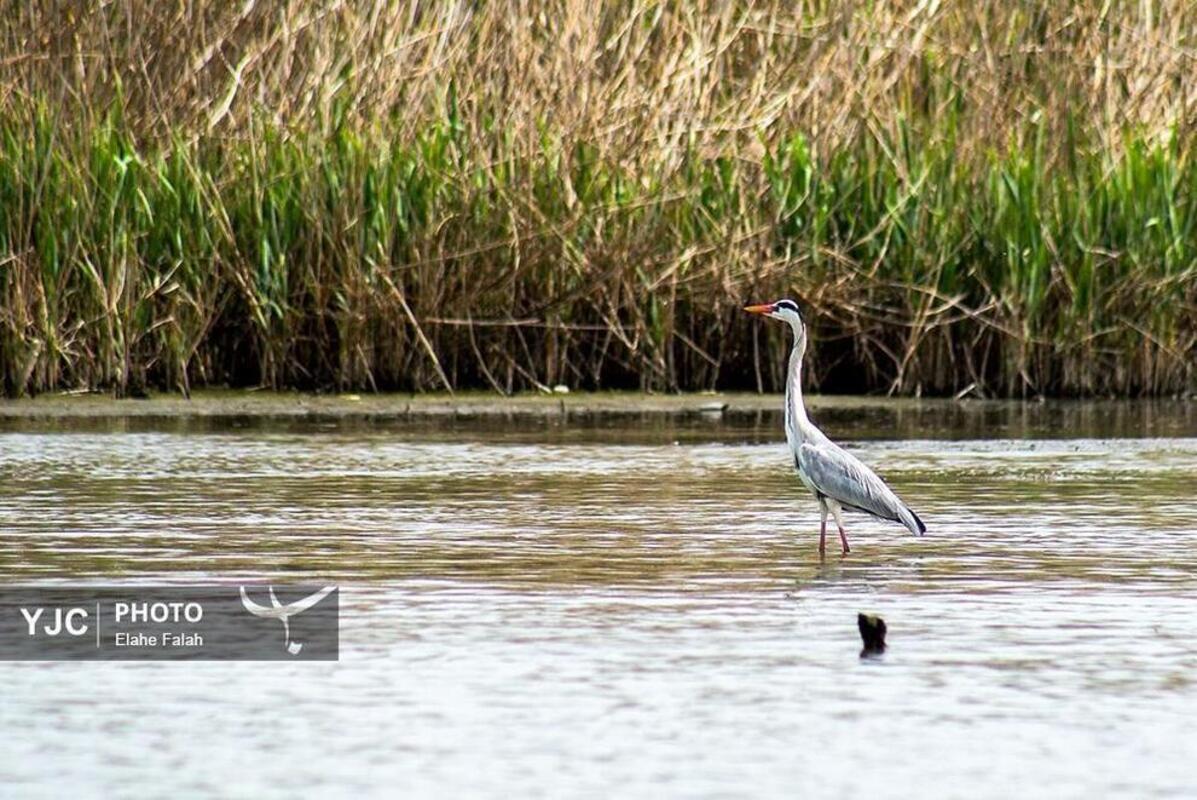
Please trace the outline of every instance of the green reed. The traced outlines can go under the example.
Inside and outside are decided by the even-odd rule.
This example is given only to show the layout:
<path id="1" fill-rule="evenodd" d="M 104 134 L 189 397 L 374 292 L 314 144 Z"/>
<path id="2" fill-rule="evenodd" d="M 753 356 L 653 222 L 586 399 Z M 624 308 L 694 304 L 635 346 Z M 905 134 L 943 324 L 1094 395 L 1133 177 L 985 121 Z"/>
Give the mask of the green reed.
<path id="1" fill-rule="evenodd" d="M 858 135 L 830 149 L 797 132 L 760 131 L 761 157 L 684 150 L 673 163 L 613 156 L 558 135 L 548 123 L 532 151 L 493 129 L 483 149 L 451 113 L 403 140 L 348 121 L 322 136 L 255 121 L 242 137 L 208 138 L 185 131 L 142 144 L 117 114 L 83 125 L 65 124 L 44 103 L 0 116 L 0 379 L 9 395 L 82 387 L 119 392 L 220 384 L 337 389 L 528 388 L 562 383 L 581 388 L 637 387 L 654 390 L 777 387 L 786 341 L 775 325 L 757 329 L 737 309 L 743 302 L 793 294 L 805 305 L 817 338 L 811 380 L 826 389 L 1001 395 L 1175 393 L 1194 389 L 1197 171 L 1183 135 L 1149 138 L 1129 133 L 1118 152 L 1077 139 L 1050 147 L 1035 122 L 1008 146 L 960 161 L 951 114 Z"/>

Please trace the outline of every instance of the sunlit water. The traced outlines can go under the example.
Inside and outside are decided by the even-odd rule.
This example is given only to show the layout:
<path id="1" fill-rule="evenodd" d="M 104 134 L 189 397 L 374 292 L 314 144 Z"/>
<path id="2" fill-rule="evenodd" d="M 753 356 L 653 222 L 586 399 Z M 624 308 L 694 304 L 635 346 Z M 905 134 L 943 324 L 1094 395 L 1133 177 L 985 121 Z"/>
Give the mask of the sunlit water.
<path id="1" fill-rule="evenodd" d="M 830 413 L 819 418 L 902 494 L 929 525 L 927 537 L 915 538 L 897 526 L 849 515 L 853 554 L 817 559 L 817 510 L 787 466 L 778 417 L 392 421 L 139 420 L 5 423 L 0 431 L 0 572 L 6 581 L 181 582 L 252 578 L 336 580 L 343 587 L 342 660 L 335 664 L 0 664 L 0 796 L 377 796 L 1192 797 L 1197 787 L 1197 416 L 1184 405 L 1159 413 L 1132 406 L 1041 408 L 1014 406 L 965 411 Z M 889 622 L 890 651 L 880 660 L 860 660 L 856 612 L 877 612 Z"/>

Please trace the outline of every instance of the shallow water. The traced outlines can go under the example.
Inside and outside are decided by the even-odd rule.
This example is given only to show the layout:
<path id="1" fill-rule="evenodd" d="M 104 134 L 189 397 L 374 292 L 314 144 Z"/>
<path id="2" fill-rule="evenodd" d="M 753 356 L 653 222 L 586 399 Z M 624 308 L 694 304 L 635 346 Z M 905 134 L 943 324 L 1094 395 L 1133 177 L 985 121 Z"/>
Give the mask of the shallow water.
<path id="1" fill-rule="evenodd" d="M 338 664 L 2 664 L 0 785 L 17 796 L 174 794 L 444 796 L 970 796 L 1192 796 L 1197 789 L 1197 614 L 1197 416 L 1190 405 L 990 405 L 828 410 L 817 419 L 882 473 L 929 524 L 921 539 L 895 525 L 848 516 L 853 554 L 817 559 L 817 510 L 788 468 L 777 415 L 401 420 L 219 418 L 4 422 L 0 437 L 0 574 L 6 581 L 179 582 L 252 578 L 336 580 L 342 587 L 342 658 Z M 881 659 L 860 661 L 856 612 L 880 613 L 890 625 L 890 651 Z"/>

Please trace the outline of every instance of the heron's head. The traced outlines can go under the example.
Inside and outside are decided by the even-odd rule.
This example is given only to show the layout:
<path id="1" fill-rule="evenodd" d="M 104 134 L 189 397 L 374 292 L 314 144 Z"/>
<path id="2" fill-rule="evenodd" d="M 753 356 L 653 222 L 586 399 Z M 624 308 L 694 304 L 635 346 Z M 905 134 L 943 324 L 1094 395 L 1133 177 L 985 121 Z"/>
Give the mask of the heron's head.
<path id="1" fill-rule="evenodd" d="M 789 299 L 784 299 L 771 303 L 747 306 L 744 310 L 750 313 L 759 314 L 788 322 L 795 331 L 800 333 L 803 329 L 803 324 L 797 304 Z"/>

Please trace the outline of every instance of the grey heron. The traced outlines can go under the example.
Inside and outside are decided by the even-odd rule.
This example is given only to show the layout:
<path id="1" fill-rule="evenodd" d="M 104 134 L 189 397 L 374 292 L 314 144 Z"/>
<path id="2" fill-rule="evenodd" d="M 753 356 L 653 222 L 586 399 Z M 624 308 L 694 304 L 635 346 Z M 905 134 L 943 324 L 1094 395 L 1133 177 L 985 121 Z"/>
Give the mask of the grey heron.
<path id="1" fill-rule="evenodd" d="M 825 555 L 827 517 L 833 516 L 840 534 L 843 555 L 851 552 L 841 514 L 844 509 L 861 511 L 882 519 L 899 522 L 916 535 L 922 535 L 927 528 L 920 518 L 869 468 L 853 455 L 831 441 L 808 417 L 803 400 L 801 381 L 802 364 L 807 342 L 805 327 L 795 301 L 784 299 L 771 303 L 748 306 L 744 310 L 789 323 L 795 336 L 787 367 L 784 418 L 787 443 L 800 480 L 814 495 L 820 506 L 821 518 L 819 553 Z"/>

